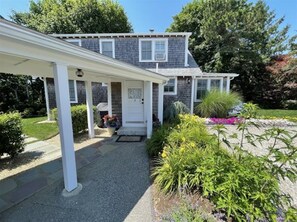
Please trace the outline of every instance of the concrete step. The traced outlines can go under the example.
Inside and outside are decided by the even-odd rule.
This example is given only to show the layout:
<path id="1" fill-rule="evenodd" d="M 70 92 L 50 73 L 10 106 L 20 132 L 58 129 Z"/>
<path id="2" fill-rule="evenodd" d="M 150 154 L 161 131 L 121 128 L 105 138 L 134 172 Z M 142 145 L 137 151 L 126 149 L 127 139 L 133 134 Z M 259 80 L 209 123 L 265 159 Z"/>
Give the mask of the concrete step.
<path id="1" fill-rule="evenodd" d="M 136 136 L 145 136 L 146 134 L 146 127 L 122 127 L 117 131 L 117 135 Z"/>

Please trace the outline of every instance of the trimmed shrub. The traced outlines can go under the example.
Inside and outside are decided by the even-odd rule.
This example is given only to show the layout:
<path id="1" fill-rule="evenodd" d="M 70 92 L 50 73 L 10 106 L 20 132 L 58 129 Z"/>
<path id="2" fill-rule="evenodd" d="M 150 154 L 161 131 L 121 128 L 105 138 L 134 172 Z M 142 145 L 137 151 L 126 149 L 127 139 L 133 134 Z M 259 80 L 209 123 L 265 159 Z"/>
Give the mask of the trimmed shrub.
<path id="1" fill-rule="evenodd" d="M 87 109 L 86 105 L 79 105 L 75 106 L 71 106 L 71 114 L 72 120 L 73 134 L 76 135 L 80 133 L 85 131 L 88 127 L 87 116 Z M 94 122 L 96 123 L 98 122 L 98 118 L 97 114 L 96 107 L 93 107 L 94 117 Z M 52 115 L 54 116 L 55 120 L 58 120 L 58 113 L 57 108 L 56 108 L 52 110 Z"/>
<path id="2" fill-rule="evenodd" d="M 240 103 L 241 98 L 237 93 L 233 92 L 228 93 L 226 92 L 221 92 L 217 90 L 212 90 L 209 92 L 203 97 L 202 102 L 195 107 L 197 113 L 203 117 L 210 117 L 223 118 L 227 117 L 228 111 L 229 110 L 236 105 Z"/>
<path id="3" fill-rule="evenodd" d="M 24 150 L 24 139 L 22 135 L 22 126 L 21 117 L 19 113 L 11 113 L 7 114 L 1 114 L 0 117 L 0 157 L 4 154 L 8 154 L 12 159 Z"/>
<path id="4" fill-rule="evenodd" d="M 179 101 L 176 101 L 166 108 L 164 112 L 164 120 L 168 122 L 174 122 L 178 121 L 178 115 L 181 114 L 185 114 L 190 113 L 190 109 L 183 103 Z"/>

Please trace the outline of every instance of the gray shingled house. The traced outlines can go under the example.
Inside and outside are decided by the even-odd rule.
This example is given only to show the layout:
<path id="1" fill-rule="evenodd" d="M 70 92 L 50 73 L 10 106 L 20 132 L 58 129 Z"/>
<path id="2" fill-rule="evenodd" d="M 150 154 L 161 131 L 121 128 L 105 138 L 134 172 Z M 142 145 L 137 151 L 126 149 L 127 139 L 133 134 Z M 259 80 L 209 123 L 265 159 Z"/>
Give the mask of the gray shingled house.
<path id="1" fill-rule="evenodd" d="M 160 117 L 158 114 L 158 101 L 163 100 L 163 110 L 171 103 L 175 101 L 181 101 L 189 107 L 192 113 L 196 103 L 200 102 L 203 95 L 209 90 L 215 88 L 229 92 L 230 86 L 230 81 L 238 74 L 226 73 L 203 73 L 188 50 L 188 41 L 191 33 L 148 33 L 144 34 L 128 33 L 116 33 L 114 34 L 53 34 L 52 36 L 101 54 L 163 75 L 169 78 L 169 82 L 164 82 L 163 88 L 159 88 L 158 84 L 153 83 L 153 114 Z M 92 82 L 93 100 L 94 105 L 104 102 L 108 103 L 109 113 L 117 115 L 120 119 L 124 127 L 145 127 L 145 109 L 143 100 L 145 96 L 144 85 L 144 81 L 132 81 L 126 80 L 114 82 L 107 79 L 106 82 Z M 81 104 L 86 102 L 85 87 L 84 81 L 74 80 L 69 80 L 69 85 L 70 99 L 72 104 Z M 48 109 L 56 108 L 54 80 L 47 77 L 45 83 L 48 96 Z M 159 91 L 163 91 L 163 99 L 159 96 Z"/>

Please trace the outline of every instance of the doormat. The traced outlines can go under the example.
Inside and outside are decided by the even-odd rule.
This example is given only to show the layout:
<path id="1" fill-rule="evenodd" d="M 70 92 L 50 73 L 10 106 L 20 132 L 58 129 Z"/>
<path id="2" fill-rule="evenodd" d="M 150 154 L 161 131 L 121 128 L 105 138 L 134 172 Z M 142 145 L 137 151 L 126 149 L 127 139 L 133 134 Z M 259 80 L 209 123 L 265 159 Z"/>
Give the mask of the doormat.
<path id="1" fill-rule="evenodd" d="M 141 142 L 142 140 L 142 136 L 119 136 L 116 141 L 117 142 Z"/>

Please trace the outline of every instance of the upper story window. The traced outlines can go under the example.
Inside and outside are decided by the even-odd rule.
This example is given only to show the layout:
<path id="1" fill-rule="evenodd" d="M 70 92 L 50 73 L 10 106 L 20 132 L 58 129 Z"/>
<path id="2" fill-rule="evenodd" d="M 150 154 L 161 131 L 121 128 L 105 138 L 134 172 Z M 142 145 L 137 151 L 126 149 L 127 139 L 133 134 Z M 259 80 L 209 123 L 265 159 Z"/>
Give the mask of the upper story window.
<path id="1" fill-rule="evenodd" d="M 115 58 L 115 48 L 114 39 L 100 39 L 100 53 L 106 56 L 113 58 Z"/>
<path id="2" fill-rule="evenodd" d="M 168 58 L 168 39 L 140 39 L 139 44 L 139 61 L 142 62 L 166 62 Z"/>
<path id="3" fill-rule="evenodd" d="M 165 86 L 164 84 L 164 95 L 176 95 L 177 93 L 177 78 L 175 77 L 171 78 L 169 78 L 169 80 Z"/>
<path id="4" fill-rule="evenodd" d="M 79 46 L 81 46 L 81 39 L 66 39 L 66 41 L 72 44 Z"/>
<path id="5" fill-rule="evenodd" d="M 77 90 L 76 81 L 74 80 L 69 80 L 69 88 L 70 102 L 72 103 L 76 103 L 78 102 L 77 95 Z"/>

